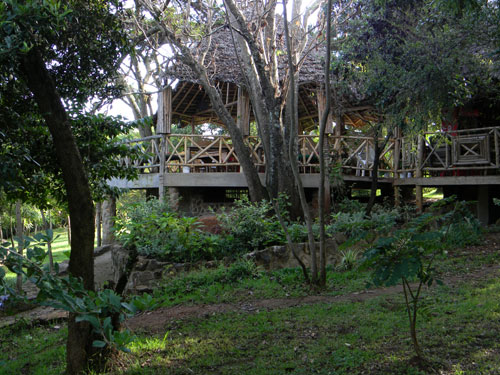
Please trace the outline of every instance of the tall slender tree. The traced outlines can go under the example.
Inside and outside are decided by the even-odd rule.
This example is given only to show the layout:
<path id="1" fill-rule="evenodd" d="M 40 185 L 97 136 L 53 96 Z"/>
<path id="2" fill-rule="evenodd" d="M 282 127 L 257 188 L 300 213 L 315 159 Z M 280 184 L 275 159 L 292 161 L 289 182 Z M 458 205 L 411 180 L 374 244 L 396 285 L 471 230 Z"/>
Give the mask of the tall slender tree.
<path id="1" fill-rule="evenodd" d="M 83 108 L 83 104 L 92 97 L 116 94 L 117 90 L 111 85 L 120 55 L 126 47 L 125 39 L 117 13 L 120 12 L 120 3 L 113 1 L 82 1 L 76 0 L 67 2 L 31 0 L 27 1 L 7 0 L 0 4 L 0 99 L 5 106 L 0 111 L 0 120 L 5 128 L 30 127 L 36 131 L 37 126 L 46 126 L 49 130 L 63 179 L 72 225 L 71 252 L 69 270 L 72 275 L 81 279 L 86 290 L 94 290 L 93 263 L 94 215 L 90 185 L 80 152 L 72 132 L 72 120 L 68 113 L 69 108 L 73 111 Z M 91 357 L 97 351 L 92 346 L 91 326 L 86 322 L 75 322 L 75 316 L 71 315 L 68 323 L 67 368 L 68 374 L 80 374 L 89 369 Z M 22 112 L 22 122 L 17 122 L 15 117 Z M 2 183 L 10 183 L 8 179 Z"/>

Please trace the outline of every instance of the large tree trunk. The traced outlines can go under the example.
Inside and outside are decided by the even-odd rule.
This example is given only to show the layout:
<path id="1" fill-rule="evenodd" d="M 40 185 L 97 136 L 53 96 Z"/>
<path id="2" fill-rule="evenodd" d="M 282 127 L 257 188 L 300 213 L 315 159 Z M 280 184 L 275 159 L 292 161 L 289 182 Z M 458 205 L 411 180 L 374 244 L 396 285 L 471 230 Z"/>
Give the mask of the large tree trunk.
<path id="1" fill-rule="evenodd" d="M 275 54 L 270 55 L 271 68 L 262 59 L 259 48 L 253 37 L 248 30 L 245 18 L 232 0 L 225 0 L 231 24 L 235 24 L 240 31 L 233 34 L 235 44 L 239 47 L 241 68 L 244 75 L 256 120 L 266 159 L 266 187 L 269 197 L 273 199 L 277 198 L 280 192 L 286 194 L 290 199 L 290 217 L 295 219 L 302 215 L 297 186 L 291 164 L 288 158 L 288 141 L 286 137 L 289 133 L 287 127 L 282 124 L 281 102 L 277 94 L 278 89 L 277 62 Z M 268 13 L 265 30 L 268 47 L 275 46 L 276 29 L 274 13 L 275 3 Z"/>
<path id="2" fill-rule="evenodd" d="M 94 236 L 94 222 L 93 203 L 88 180 L 77 145 L 71 130 L 71 125 L 60 96 L 40 54 L 34 46 L 21 60 L 21 67 L 26 79 L 28 86 L 32 93 L 51 134 L 59 164 L 62 172 L 65 185 L 70 217 L 72 222 L 71 251 L 69 266 L 70 274 L 81 279 L 85 288 L 89 290 L 94 290 L 93 248 Z M 90 325 L 84 322 L 76 323 L 74 314 L 70 314 L 68 325 L 67 358 L 67 374 L 81 374 L 87 369 L 92 352 L 92 338 Z"/>
<path id="3" fill-rule="evenodd" d="M 256 169 L 250 155 L 250 151 L 243 138 L 243 134 L 226 108 L 218 91 L 211 83 L 206 70 L 195 58 L 188 47 L 181 43 L 171 31 L 166 28 L 162 29 L 169 41 L 177 47 L 181 52 L 178 57 L 183 63 L 190 67 L 200 81 L 206 93 L 209 97 L 214 111 L 222 122 L 225 124 L 233 142 L 233 144 L 247 182 L 250 196 L 253 201 L 259 201 L 268 197 L 262 185 Z"/>
<path id="4" fill-rule="evenodd" d="M 319 210 L 320 242 L 320 274 L 319 283 L 322 287 L 326 285 L 326 248 L 325 217 L 325 202 L 326 194 L 330 194 L 329 188 L 327 189 L 325 185 L 326 174 L 325 155 L 324 145 L 326 145 L 325 138 L 326 125 L 329 117 L 331 102 L 330 71 L 330 53 L 331 31 L 331 16 L 332 0 L 328 0 L 327 6 L 325 12 L 327 20 L 327 25 L 325 69 L 325 82 L 326 102 L 325 111 L 322 115 L 320 122 L 319 152 L 320 170 L 320 177 L 318 202 Z"/>
<path id="5" fill-rule="evenodd" d="M 18 239 L 18 253 L 21 257 L 23 254 L 23 242 L 24 244 L 23 235 L 23 226 L 21 212 L 21 200 L 16 200 L 16 206 L 15 210 L 16 214 L 16 236 Z M 16 287 L 18 294 L 22 294 L 23 290 L 22 289 L 22 275 L 18 273 L 16 280 Z"/>

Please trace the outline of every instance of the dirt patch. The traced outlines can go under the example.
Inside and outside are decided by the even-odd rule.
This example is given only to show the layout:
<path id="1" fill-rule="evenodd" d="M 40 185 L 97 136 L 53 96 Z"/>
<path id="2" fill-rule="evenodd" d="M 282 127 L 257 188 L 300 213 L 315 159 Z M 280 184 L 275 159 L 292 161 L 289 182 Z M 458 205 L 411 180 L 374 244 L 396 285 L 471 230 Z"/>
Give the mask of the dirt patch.
<path id="1" fill-rule="evenodd" d="M 351 293 L 346 295 L 336 296 L 318 295 L 293 298 L 264 299 L 231 304 L 227 303 L 209 305 L 205 304 L 188 306 L 182 305 L 166 308 L 162 308 L 152 311 L 144 312 L 133 317 L 125 322 L 125 326 L 133 331 L 145 331 L 153 333 L 161 333 L 169 322 L 192 318 L 203 318 L 222 313 L 233 312 L 245 312 L 249 313 L 270 310 L 322 303 L 353 302 L 362 302 L 372 298 L 400 293 L 402 293 L 402 287 L 399 285 L 388 287 Z M 444 283 L 451 285 L 461 281 L 469 281 L 485 279 L 497 273 L 500 268 L 500 265 L 493 265 L 482 268 L 476 272 L 465 275 L 459 275 L 448 278 Z"/>

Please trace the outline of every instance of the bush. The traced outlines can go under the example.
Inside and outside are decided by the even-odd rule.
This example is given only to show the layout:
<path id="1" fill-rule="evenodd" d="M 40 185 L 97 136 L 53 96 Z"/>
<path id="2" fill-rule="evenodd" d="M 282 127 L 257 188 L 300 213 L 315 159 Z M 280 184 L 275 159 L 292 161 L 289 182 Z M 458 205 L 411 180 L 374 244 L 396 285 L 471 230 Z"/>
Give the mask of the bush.
<path id="1" fill-rule="evenodd" d="M 259 203 L 252 203 L 247 198 L 236 201 L 234 207 L 228 212 L 224 212 L 218 215 L 218 219 L 224 232 L 233 237 L 233 250 L 239 253 L 246 251 L 263 248 L 267 246 L 284 243 L 285 242 L 284 235 L 270 203 L 264 200 Z"/>
<path id="2" fill-rule="evenodd" d="M 146 201 L 140 201 L 131 205 L 125 214 L 117 219 L 115 227 L 115 232 L 118 240 L 126 247 L 135 247 L 138 254 L 167 261 L 180 262 L 192 262 L 200 260 L 210 260 L 222 256 L 221 252 L 227 251 L 227 245 L 220 248 L 224 241 L 213 235 L 205 233 L 199 229 L 199 224 L 195 218 L 181 217 L 169 210 L 168 206 L 154 199 Z"/>
<path id="3" fill-rule="evenodd" d="M 332 215 L 332 224 L 326 227 L 327 235 L 332 236 L 336 233 L 344 233 L 350 240 L 355 242 L 363 239 L 369 241 L 373 240 L 377 236 L 387 233 L 395 226 L 399 218 L 399 214 L 397 210 L 386 211 L 382 210 L 378 210 L 377 212 L 373 212 L 370 218 L 365 217 L 364 211 L 349 213 L 340 212 Z"/>

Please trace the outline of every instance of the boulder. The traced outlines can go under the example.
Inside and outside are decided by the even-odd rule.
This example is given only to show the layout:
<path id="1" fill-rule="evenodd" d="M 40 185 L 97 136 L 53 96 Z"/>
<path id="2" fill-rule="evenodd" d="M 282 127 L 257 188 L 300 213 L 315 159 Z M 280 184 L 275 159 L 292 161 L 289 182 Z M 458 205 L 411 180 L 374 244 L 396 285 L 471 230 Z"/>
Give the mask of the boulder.
<path id="1" fill-rule="evenodd" d="M 292 268 L 300 266 L 297 260 L 287 245 L 278 245 L 266 248 L 266 249 L 254 251 L 245 255 L 245 259 L 253 260 L 257 265 L 261 266 L 267 270 L 275 270 L 285 268 Z M 327 265 L 335 265 L 338 261 L 339 255 L 338 246 L 346 240 L 343 238 L 331 238 L 326 240 L 325 244 L 326 250 L 326 261 Z M 294 245 L 296 254 L 306 267 L 310 267 L 310 251 L 308 243 L 296 243 Z M 319 265 L 319 242 L 316 243 L 317 259 Z"/>

